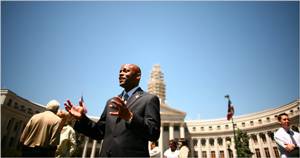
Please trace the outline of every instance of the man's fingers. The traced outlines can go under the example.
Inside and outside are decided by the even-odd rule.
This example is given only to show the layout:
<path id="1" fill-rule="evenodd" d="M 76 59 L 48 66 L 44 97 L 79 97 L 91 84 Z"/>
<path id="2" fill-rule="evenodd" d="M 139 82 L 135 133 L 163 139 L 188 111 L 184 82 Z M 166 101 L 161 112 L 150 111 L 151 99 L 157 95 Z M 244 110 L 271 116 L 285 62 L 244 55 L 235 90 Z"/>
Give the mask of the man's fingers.
<path id="1" fill-rule="evenodd" d="M 119 108 L 116 107 L 112 105 L 109 105 L 109 107 L 117 111 L 119 111 Z"/>
<path id="2" fill-rule="evenodd" d="M 116 99 L 122 103 L 123 101 L 119 96 L 115 96 Z"/>
<path id="3" fill-rule="evenodd" d="M 110 112 L 109 114 L 111 115 L 118 116 L 119 114 L 119 112 Z"/>
<path id="4" fill-rule="evenodd" d="M 111 102 L 118 106 L 120 109 L 122 106 L 122 104 L 121 103 L 114 100 L 111 100 Z"/>

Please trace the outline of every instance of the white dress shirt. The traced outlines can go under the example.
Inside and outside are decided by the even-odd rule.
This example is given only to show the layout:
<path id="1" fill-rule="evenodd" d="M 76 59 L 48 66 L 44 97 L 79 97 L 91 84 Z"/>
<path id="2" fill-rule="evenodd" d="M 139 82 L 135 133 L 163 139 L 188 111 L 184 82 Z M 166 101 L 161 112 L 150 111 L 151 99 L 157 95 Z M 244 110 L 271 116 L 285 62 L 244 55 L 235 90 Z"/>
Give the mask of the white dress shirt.
<path id="1" fill-rule="evenodd" d="M 290 152 L 287 152 L 284 148 L 287 146 L 283 143 L 293 144 L 293 142 L 290 136 L 285 129 L 281 127 L 281 128 L 278 129 L 274 136 L 275 140 L 279 150 L 280 150 L 281 154 L 281 158 L 294 157 L 295 154 L 299 153 L 299 149 L 298 150 L 294 150 Z M 291 134 L 296 142 L 296 145 L 299 147 L 300 145 L 300 134 L 296 132 L 291 131 L 290 130 Z"/>

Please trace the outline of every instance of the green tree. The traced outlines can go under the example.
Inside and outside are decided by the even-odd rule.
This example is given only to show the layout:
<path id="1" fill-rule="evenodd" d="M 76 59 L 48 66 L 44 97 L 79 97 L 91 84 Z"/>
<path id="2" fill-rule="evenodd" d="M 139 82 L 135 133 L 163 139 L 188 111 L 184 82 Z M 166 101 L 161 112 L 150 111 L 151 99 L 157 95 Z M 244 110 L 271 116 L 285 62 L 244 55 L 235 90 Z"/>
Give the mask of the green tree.
<path id="1" fill-rule="evenodd" d="M 253 153 L 252 153 L 249 147 L 249 142 L 250 136 L 247 135 L 247 132 L 243 131 L 239 129 L 238 128 L 236 132 L 237 134 L 236 140 L 237 139 L 236 145 L 238 149 L 237 152 L 238 157 L 251 157 L 255 154 Z"/>

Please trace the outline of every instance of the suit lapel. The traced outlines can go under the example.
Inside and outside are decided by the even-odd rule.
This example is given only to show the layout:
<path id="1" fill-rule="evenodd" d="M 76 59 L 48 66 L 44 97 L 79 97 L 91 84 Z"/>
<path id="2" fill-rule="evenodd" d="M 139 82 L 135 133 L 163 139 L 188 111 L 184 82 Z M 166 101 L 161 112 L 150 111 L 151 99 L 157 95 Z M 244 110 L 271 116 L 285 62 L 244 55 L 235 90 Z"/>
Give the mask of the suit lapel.
<path id="1" fill-rule="evenodd" d="M 128 101 L 127 104 L 126 104 L 129 109 L 138 99 L 142 97 L 143 93 L 143 90 L 140 88 L 138 88 L 133 94 Z"/>

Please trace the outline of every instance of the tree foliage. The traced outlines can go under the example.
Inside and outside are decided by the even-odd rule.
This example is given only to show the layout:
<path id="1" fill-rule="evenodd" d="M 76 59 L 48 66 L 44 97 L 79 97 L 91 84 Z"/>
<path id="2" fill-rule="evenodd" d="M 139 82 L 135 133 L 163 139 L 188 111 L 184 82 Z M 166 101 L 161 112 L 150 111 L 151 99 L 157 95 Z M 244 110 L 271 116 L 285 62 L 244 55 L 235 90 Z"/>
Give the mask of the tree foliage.
<path id="1" fill-rule="evenodd" d="M 236 132 L 237 134 L 236 140 L 237 139 L 236 145 L 238 149 L 237 152 L 238 157 L 251 157 L 255 154 L 253 153 L 252 153 L 249 147 L 249 142 L 250 136 L 247 135 L 247 132 L 243 131 L 239 129 L 238 128 Z"/>

